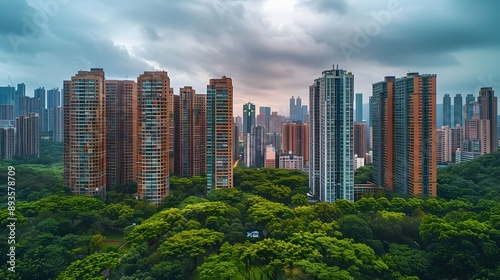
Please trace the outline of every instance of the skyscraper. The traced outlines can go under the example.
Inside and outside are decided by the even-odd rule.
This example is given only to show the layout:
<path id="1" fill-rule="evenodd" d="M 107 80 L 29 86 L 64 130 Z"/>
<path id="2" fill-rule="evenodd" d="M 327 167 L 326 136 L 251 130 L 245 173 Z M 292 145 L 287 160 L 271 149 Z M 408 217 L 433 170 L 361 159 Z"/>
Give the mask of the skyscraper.
<path id="1" fill-rule="evenodd" d="M 395 109 L 396 115 L 395 119 L 396 123 L 395 131 L 396 163 L 396 189 L 413 195 L 422 193 L 433 196 L 437 195 L 436 130 L 436 75 L 420 75 L 417 73 L 408 73 L 406 77 L 400 78 L 396 80 L 395 91 Z M 397 173 L 402 170 L 404 173 Z M 408 156 L 403 159 L 403 155 Z"/>
<path id="2" fill-rule="evenodd" d="M 474 107 L 471 102 L 472 102 L 476 101 L 474 95 L 472 94 L 467 94 L 465 101 L 465 106 L 466 108 L 464 114 L 466 116 L 462 117 L 465 119 L 470 118 L 472 118 L 474 113 L 473 111 L 473 107 Z M 463 125 L 462 123 L 461 125 Z"/>
<path id="3" fill-rule="evenodd" d="M 496 152 L 498 148 L 498 137 L 497 114 L 497 97 L 494 96 L 494 92 L 493 88 L 489 87 L 484 87 L 480 89 L 478 100 L 480 107 L 480 119 L 485 120 L 489 120 L 489 138 L 490 136 L 489 143 L 491 152 Z"/>
<path id="4" fill-rule="evenodd" d="M 445 94 L 443 98 L 443 126 L 451 126 L 451 98 L 449 94 Z"/>
<path id="5" fill-rule="evenodd" d="M 255 104 L 248 102 L 247 103 L 243 105 L 243 131 L 242 131 L 244 136 L 249 133 L 250 133 L 252 127 L 255 123 Z"/>
<path id="6" fill-rule="evenodd" d="M 262 107 L 262 105 L 259 109 L 259 115 L 262 116 L 263 116 L 264 122 L 263 120 L 263 124 L 266 128 L 266 132 L 269 132 L 270 125 L 271 107 Z"/>
<path id="7" fill-rule="evenodd" d="M 356 115 L 355 122 L 361 123 L 363 120 L 363 94 L 361 93 L 356 93 L 356 108 L 355 106 Z"/>
<path id="8" fill-rule="evenodd" d="M 304 165 L 309 165 L 309 124 L 300 123 L 292 122 L 287 123 L 283 124 L 282 131 L 282 154 L 292 154 L 303 157 Z"/>
<path id="9" fill-rule="evenodd" d="M 251 133 L 247 136 L 247 144 L 246 144 L 248 152 L 247 151 L 248 156 L 245 160 L 247 166 L 251 166 L 259 168 L 264 167 L 265 140 L 265 127 L 260 125 L 253 125 L 251 129 Z"/>
<path id="10" fill-rule="evenodd" d="M 233 92 L 232 79 L 224 76 L 220 79 L 210 79 L 207 89 L 207 186 L 208 191 L 219 188 L 233 188 L 233 132 L 232 128 L 233 120 Z"/>
<path id="11" fill-rule="evenodd" d="M 10 105 L 14 105 L 17 101 L 15 103 L 16 89 L 17 88 L 10 86 L 1 86 L 0 89 L 0 104 Z"/>
<path id="12" fill-rule="evenodd" d="M 453 120 L 454 125 L 452 126 L 456 126 L 458 123 L 461 127 L 463 124 L 463 115 L 462 111 L 463 101 L 461 94 L 456 94 L 454 98 L 454 122 Z"/>
<path id="13" fill-rule="evenodd" d="M 36 113 L 30 113 L 25 116 L 20 116 L 16 118 L 16 155 L 39 156 L 39 150 L 40 146 L 39 141 L 39 115 Z"/>
<path id="14" fill-rule="evenodd" d="M 373 155 L 372 159 L 373 179 L 374 183 L 379 186 L 385 186 L 390 190 L 394 190 L 394 92 L 395 76 L 386 76 L 383 81 L 373 84 L 372 87 L 373 96 L 370 100 L 371 106 L 371 115 L 370 119 L 372 124 L 372 135 Z"/>
<path id="15" fill-rule="evenodd" d="M 89 71 L 80 71 L 68 81 L 64 81 L 64 185 L 71 190 L 73 194 L 85 194 L 91 196 L 98 196 L 104 199 L 106 192 L 106 133 L 105 102 L 105 78 L 103 69 L 97 68 L 93 68 Z"/>
<path id="16" fill-rule="evenodd" d="M 26 87 L 24 83 L 19 83 L 21 84 L 17 84 L 17 89 L 15 93 L 14 99 L 15 111 L 15 117 L 19 116 L 20 114 L 19 109 L 20 111 L 20 105 L 21 99 L 19 98 L 27 96 L 26 95 Z"/>
<path id="17" fill-rule="evenodd" d="M 64 136 L 63 138 L 64 132 L 64 119 L 63 115 L 64 111 L 63 112 L 63 107 L 59 106 L 59 107 L 53 109 L 54 111 L 54 116 L 52 129 L 53 133 L 53 141 L 58 142 L 63 142 L 64 140 Z"/>
<path id="18" fill-rule="evenodd" d="M 366 135 L 366 123 L 362 122 L 361 123 L 355 122 L 354 125 L 354 154 L 357 155 L 357 158 L 365 158 L 367 152 Z"/>
<path id="19" fill-rule="evenodd" d="M 34 90 L 34 97 L 39 99 L 39 112 L 37 113 L 41 113 L 42 110 L 46 108 L 46 91 L 44 87 L 40 87 Z"/>
<path id="20" fill-rule="evenodd" d="M 253 160 L 252 159 L 252 154 L 253 152 L 250 146 L 251 141 L 249 137 L 252 131 L 252 127 L 254 126 L 255 122 L 255 105 L 249 102 L 243 105 L 243 142 L 244 154 L 245 166 L 248 167 L 255 164 L 252 164 Z"/>
<path id="21" fill-rule="evenodd" d="M 137 114 L 138 118 L 137 122 L 138 144 L 137 186 L 139 198 L 146 198 L 150 203 L 161 204 L 164 198 L 168 195 L 169 187 L 169 171 L 170 165 L 169 161 L 170 141 L 170 118 L 171 98 L 170 79 L 166 71 L 146 71 L 137 78 L 137 91 L 138 95 L 137 104 Z"/>
<path id="22" fill-rule="evenodd" d="M 106 107 L 106 123 L 107 127 L 106 131 L 107 177 L 107 187 L 113 187 L 118 184 L 125 185 L 130 183 L 130 181 L 137 181 L 137 86 L 135 81 L 127 80 L 105 80 Z"/>
<path id="23" fill-rule="evenodd" d="M 346 199 L 350 201 L 354 201 L 354 167 L 353 134 L 354 77 L 351 72 L 338 68 L 336 69 L 322 71 L 322 76 L 318 78 L 310 88 L 310 121 L 311 129 L 310 150 L 313 154 L 315 149 L 319 149 L 319 159 L 314 156 L 310 158 L 310 191 L 322 201 L 333 202 L 337 199 Z M 314 128 L 319 127 L 319 136 Z M 318 179 L 320 184 L 315 184 Z"/>
<path id="24" fill-rule="evenodd" d="M 0 159 L 6 159 L 10 160 L 11 159 L 15 156 L 16 146 L 15 138 L 16 130 L 14 126 L 11 122 L 13 121 L 11 121 L 3 122 L 5 121 L 0 121 Z"/>
<path id="25" fill-rule="evenodd" d="M 373 104 L 372 113 L 373 135 L 373 158 L 374 182 L 389 189 L 414 195 L 421 193 L 436 196 L 436 117 L 435 113 L 436 103 L 436 75 L 420 75 L 416 73 L 408 73 L 406 77 L 396 79 L 392 77 L 386 77 L 384 81 L 373 84 Z"/>
<path id="26" fill-rule="evenodd" d="M 175 95 L 175 111 L 174 115 L 176 132 L 175 135 L 175 174 L 179 176 L 197 176 L 205 173 L 206 141 L 206 95 L 197 94 L 195 90 L 189 85 L 179 89 L 179 95 Z"/>
<path id="27" fill-rule="evenodd" d="M 61 105 L 60 102 L 60 92 L 58 88 L 55 88 L 47 90 L 47 109 L 56 108 Z"/>

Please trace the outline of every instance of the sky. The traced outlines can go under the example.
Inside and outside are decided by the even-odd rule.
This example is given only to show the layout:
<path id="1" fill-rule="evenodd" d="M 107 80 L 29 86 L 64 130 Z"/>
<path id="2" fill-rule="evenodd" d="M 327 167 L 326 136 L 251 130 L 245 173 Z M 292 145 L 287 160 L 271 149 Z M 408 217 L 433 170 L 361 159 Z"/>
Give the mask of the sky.
<path id="1" fill-rule="evenodd" d="M 10 85 L 9 75 L 14 84 L 25 82 L 28 95 L 33 95 L 34 88 L 62 88 L 63 80 L 68 80 L 80 70 L 88 70 L 93 67 L 103 68 L 107 79 L 135 79 L 145 71 L 167 70 L 176 95 L 180 87 L 190 85 L 199 93 L 205 93 L 209 79 L 227 76 L 233 78 L 234 94 L 234 116 L 241 115 L 243 103 L 252 102 L 258 106 L 267 106 L 283 115 L 289 115 L 289 98 L 299 96 L 307 104 L 309 87 L 322 71 L 330 69 L 335 65 L 353 73 L 355 77 L 355 92 L 364 93 L 364 102 L 368 103 L 372 84 L 390 76 L 402 77 L 409 71 L 437 75 L 438 103 L 442 103 L 442 96 L 447 93 L 477 94 L 481 87 L 492 87 L 500 92 L 500 15 L 500 1 L 405 0 L 364 1 L 358 0 L 123 0 L 18 0 L 0 2 L 0 86 Z"/>

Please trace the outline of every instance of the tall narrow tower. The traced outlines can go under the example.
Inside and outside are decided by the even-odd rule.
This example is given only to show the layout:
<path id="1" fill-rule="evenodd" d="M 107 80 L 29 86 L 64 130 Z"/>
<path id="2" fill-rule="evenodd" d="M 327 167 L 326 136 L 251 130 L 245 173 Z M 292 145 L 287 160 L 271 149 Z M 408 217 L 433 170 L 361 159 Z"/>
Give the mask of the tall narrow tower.
<path id="1" fill-rule="evenodd" d="M 93 68 L 89 71 L 80 71 L 68 81 L 64 81 L 64 185 L 71 190 L 73 194 L 85 194 L 91 196 L 98 196 L 104 199 L 106 192 L 106 134 L 105 97 L 104 86 L 105 79 L 103 69 L 97 68 Z"/>
<path id="2" fill-rule="evenodd" d="M 333 202 L 337 199 L 346 199 L 353 202 L 354 196 L 354 173 L 353 128 L 354 78 L 351 72 L 339 68 L 323 71 L 322 76 L 316 79 L 310 90 L 310 100 L 315 101 L 311 103 L 310 124 L 311 128 L 310 151 L 312 155 L 316 149 L 319 149 L 319 155 L 310 157 L 310 175 L 311 192 L 322 201 Z"/>
<path id="3" fill-rule="evenodd" d="M 451 126 L 451 98 L 449 94 L 445 94 L 443 98 L 443 126 Z"/>
<path id="4" fill-rule="evenodd" d="M 490 120 L 489 129 L 489 137 L 490 151 L 493 153 L 497 151 L 498 147 L 498 137 L 497 114 L 497 97 L 494 96 L 494 92 L 493 88 L 489 87 L 482 87 L 479 93 L 478 100 L 480 107 L 480 119 L 486 120 Z"/>
<path id="5" fill-rule="evenodd" d="M 137 168 L 138 176 L 137 183 L 138 193 L 141 198 L 146 198 L 150 203 L 161 204 L 164 198 L 168 195 L 169 185 L 169 176 L 170 122 L 170 106 L 171 99 L 170 92 L 170 80 L 166 71 L 157 71 L 153 72 L 147 71 L 138 77 L 137 82 L 137 86 L 138 98 L 137 102 L 138 114 L 137 128 L 138 138 L 138 163 Z"/>
<path id="6" fill-rule="evenodd" d="M 224 76 L 220 79 L 210 79 L 207 89 L 207 186 L 208 191 L 218 188 L 232 188 L 233 186 L 233 129 L 233 90 L 232 79 Z"/>

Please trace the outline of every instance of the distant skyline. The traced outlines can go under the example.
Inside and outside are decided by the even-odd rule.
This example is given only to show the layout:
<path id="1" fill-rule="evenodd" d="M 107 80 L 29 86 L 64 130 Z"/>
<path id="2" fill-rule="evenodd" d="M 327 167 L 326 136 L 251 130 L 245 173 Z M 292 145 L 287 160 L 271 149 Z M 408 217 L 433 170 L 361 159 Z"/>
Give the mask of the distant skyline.
<path id="1" fill-rule="evenodd" d="M 500 57 L 500 37 L 496 31 L 500 2 L 491 0 L 479 3 L 468 1 L 430 1 L 396 0 L 371 2 L 356 0 L 297 0 L 293 1 L 263 0 L 218 1 L 206 0 L 174 1 L 125 2 L 116 0 L 104 1 L 55 0 L 39 1 L 2 1 L 0 8 L 0 86 L 10 85 L 9 75 L 15 85 L 22 82 L 27 85 L 27 94 L 32 96 L 35 88 L 62 88 L 63 82 L 79 70 L 88 70 L 93 67 L 103 67 L 107 79 L 135 79 L 146 70 L 167 70 L 176 95 L 180 87 L 191 85 L 198 93 L 205 93 L 208 80 L 226 75 L 232 77 L 234 88 L 234 116 L 241 115 L 243 104 L 250 101 L 258 107 L 268 106 L 284 115 L 289 115 L 289 98 L 300 96 L 306 105 L 310 83 L 334 64 L 353 73 L 355 77 L 354 91 L 363 93 L 365 105 L 371 93 L 371 85 L 389 75 L 400 77 L 409 72 L 437 74 L 437 101 L 441 101 L 445 92 L 453 96 L 457 93 L 477 95 L 481 87 L 492 87 L 499 92 L 500 80 L 496 57 Z"/>

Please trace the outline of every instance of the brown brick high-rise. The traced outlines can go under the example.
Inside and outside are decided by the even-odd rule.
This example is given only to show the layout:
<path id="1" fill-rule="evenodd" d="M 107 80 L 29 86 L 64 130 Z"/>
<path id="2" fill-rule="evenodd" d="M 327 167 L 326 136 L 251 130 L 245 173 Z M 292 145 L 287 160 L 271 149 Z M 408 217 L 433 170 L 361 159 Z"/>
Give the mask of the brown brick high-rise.
<path id="1" fill-rule="evenodd" d="M 64 186 L 70 189 L 73 194 L 85 194 L 91 196 L 98 196 L 104 199 L 106 192 L 106 120 L 105 111 L 106 107 L 105 98 L 105 82 L 104 71 L 99 68 L 94 68 L 89 71 L 80 71 L 68 81 L 64 81 L 64 182 Z"/>
<path id="2" fill-rule="evenodd" d="M 171 97 L 170 80 L 166 71 L 159 71 L 153 72 L 147 71 L 138 77 L 137 81 L 138 103 L 138 119 L 137 123 L 138 135 L 138 161 L 137 170 L 138 174 L 137 187 L 140 198 L 146 198 L 150 203 L 161 204 L 164 197 L 168 196 L 169 184 L 169 170 L 170 166 L 169 161 L 171 120 L 170 115 L 171 101 L 174 99 Z"/>

